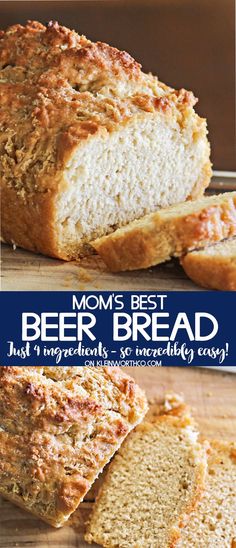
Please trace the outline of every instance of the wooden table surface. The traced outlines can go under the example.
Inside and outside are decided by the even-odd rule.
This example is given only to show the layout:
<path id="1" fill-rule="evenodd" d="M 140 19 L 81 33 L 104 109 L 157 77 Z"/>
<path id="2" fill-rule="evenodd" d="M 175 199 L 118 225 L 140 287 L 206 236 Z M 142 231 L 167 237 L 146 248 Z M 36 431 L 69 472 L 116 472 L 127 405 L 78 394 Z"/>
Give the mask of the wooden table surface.
<path id="1" fill-rule="evenodd" d="M 146 270 L 116 274 L 109 272 L 102 260 L 99 256 L 95 255 L 83 259 L 79 262 L 66 262 L 31 253 L 19 248 L 15 250 L 10 246 L 2 244 L 2 252 L 1 289 L 10 291 L 19 290 L 42 290 L 46 291 L 61 290 L 79 291 L 94 290 L 116 290 L 120 291 L 131 290 L 160 290 L 165 291 L 170 290 L 183 290 L 188 291 L 201 289 L 189 280 L 182 269 L 177 260 L 166 263 Z"/>
<path id="2" fill-rule="evenodd" d="M 184 394 L 186 400 L 192 407 L 194 415 L 198 422 L 202 435 L 210 439 L 216 438 L 222 440 L 235 440 L 236 428 L 236 374 L 224 373 L 194 368 L 140 368 L 127 368 L 129 372 L 146 391 L 149 399 L 162 399 L 165 393 L 175 392 Z M 97 489 L 97 483 L 90 492 L 67 526 L 56 530 L 10 503 L 0 498 L 0 548 L 11 548 L 15 547 L 24 548 L 28 546 L 35 548 L 85 548 L 89 546 L 83 540 L 84 523 L 88 517 L 92 507 Z"/>

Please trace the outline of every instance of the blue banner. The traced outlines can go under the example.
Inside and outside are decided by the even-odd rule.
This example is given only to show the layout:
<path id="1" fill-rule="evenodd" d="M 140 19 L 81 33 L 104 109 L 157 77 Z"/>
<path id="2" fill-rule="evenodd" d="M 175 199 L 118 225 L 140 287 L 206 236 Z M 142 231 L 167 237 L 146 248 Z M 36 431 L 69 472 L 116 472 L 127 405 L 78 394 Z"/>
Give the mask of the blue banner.
<path id="1" fill-rule="evenodd" d="M 98 292 L 66 292 L 1 292 L 1 323 L 0 362 L 1 366 L 12 365 L 70 365 L 157 366 L 236 366 L 236 330 L 235 326 L 236 292 L 230 292 Z"/>

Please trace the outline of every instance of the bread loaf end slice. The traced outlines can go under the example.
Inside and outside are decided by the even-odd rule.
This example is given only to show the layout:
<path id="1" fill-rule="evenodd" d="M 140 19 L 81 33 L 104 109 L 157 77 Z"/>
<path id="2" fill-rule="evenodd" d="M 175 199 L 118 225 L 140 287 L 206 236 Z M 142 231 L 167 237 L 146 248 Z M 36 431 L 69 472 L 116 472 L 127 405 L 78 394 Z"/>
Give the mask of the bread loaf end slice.
<path id="1" fill-rule="evenodd" d="M 236 289 L 236 238 L 232 238 L 224 241 L 212 246 L 189 253 L 182 257 L 180 262 L 188 277 L 192 279 L 195 283 L 208 289 L 228 290 L 235 291 Z"/>

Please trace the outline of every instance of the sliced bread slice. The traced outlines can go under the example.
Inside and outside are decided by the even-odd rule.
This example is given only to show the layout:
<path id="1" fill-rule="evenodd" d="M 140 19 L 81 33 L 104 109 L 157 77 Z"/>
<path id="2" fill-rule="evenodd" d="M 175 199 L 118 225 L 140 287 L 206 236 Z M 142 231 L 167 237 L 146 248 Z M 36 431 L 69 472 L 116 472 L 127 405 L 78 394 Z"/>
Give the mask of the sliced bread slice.
<path id="1" fill-rule="evenodd" d="M 215 196 L 206 197 L 192 202 L 190 201 L 155 212 L 129 224 L 125 227 L 117 230 L 112 234 L 94 241 L 92 245 L 103 259 L 111 271 L 121 271 L 147 268 L 165 261 L 174 256 L 180 256 L 191 250 L 198 249 L 236 235 L 236 191 Z"/>
<path id="2" fill-rule="evenodd" d="M 197 251 L 195 251 L 187 254 L 181 258 L 181 263 L 187 275 L 196 283 L 202 286 L 210 289 L 229 290 L 236 290 L 236 238 L 233 238 Z"/>
<path id="3" fill-rule="evenodd" d="M 197 433 L 192 419 L 188 416 L 180 417 L 163 415 L 156 418 L 155 422 L 144 422 L 128 437 L 111 464 L 95 505 L 87 530 L 85 537 L 88 542 L 96 542 L 107 548 L 115 547 L 128 548 L 141 547 L 149 548 L 154 547 L 163 548 L 174 547 L 180 535 L 181 530 L 200 497 L 203 491 L 206 467 L 206 449 L 197 442 Z"/>
<path id="4" fill-rule="evenodd" d="M 182 548 L 230 548 L 236 545 L 236 443 L 223 442 L 211 442 L 211 452 L 209 457 L 208 470 L 206 484 L 206 491 L 202 499 L 197 508 L 192 515 L 183 533 L 178 546 Z"/>

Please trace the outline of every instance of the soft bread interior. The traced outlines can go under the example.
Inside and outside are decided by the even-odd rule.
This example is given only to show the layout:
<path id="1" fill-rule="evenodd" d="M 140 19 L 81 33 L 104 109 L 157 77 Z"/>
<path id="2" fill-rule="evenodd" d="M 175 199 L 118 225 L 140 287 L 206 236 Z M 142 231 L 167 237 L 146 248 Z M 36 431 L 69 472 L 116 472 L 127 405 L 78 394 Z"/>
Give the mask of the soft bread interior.
<path id="1" fill-rule="evenodd" d="M 94 541 L 106 547 L 135 548 L 169 548 L 175 546 L 180 533 L 179 523 L 182 525 L 188 514 L 196 504 L 202 490 L 204 481 L 206 460 L 205 450 L 197 442 L 197 433 L 190 419 L 170 416 L 163 416 L 150 424 L 145 422 L 128 437 L 110 467 L 95 504 L 85 538 L 90 542 Z"/>
<path id="2" fill-rule="evenodd" d="M 199 184 L 202 192 L 209 181 L 209 173 L 206 177 L 206 167 L 209 163 L 209 146 L 207 142 L 205 120 L 199 119 L 192 109 L 183 126 L 175 116 L 160 113 L 138 116 L 118 130 L 110 133 L 104 131 L 88 140 L 78 147 L 67 165 L 64 175 L 65 183 L 57 200 L 56 215 L 59 228 L 59 245 L 65 255 L 75 252 L 83 244 L 112 231 L 117 228 L 158 208 L 185 201 Z"/>

